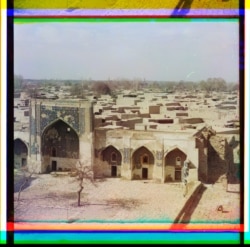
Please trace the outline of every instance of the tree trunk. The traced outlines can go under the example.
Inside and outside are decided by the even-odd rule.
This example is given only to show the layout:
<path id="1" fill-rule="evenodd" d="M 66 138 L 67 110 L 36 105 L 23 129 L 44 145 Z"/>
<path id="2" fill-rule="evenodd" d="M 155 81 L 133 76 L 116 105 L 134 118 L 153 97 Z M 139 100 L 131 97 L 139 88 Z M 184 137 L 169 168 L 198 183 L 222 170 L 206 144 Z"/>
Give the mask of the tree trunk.
<path id="1" fill-rule="evenodd" d="M 78 198 L 78 206 L 81 206 L 81 193 L 83 189 L 83 186 L 80 186 L 80 188 L 77 192 Z"/>

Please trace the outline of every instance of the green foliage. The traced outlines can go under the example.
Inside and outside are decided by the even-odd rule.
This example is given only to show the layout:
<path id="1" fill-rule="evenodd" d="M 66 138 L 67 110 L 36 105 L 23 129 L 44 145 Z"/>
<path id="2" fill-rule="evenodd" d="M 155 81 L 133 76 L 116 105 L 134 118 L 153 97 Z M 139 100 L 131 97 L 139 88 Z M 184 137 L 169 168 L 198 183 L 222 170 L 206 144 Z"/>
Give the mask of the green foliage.
<path id="1" fill-rule="evenodd" d="M 101 94 L 106 95 L 111 95 L 111 90 L 109 86 L 108 85 L 108 84 L 101 82 L 98 82 L 94 83 L 92 88 L 95 93 L 99 95 L 103 95 Z"/>

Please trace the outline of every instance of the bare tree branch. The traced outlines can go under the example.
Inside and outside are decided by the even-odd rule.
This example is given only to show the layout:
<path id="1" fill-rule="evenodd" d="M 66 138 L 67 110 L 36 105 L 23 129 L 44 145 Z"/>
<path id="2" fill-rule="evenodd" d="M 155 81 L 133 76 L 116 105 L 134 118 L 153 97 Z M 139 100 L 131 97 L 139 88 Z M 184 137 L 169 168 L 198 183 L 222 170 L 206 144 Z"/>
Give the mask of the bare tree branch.
<path id="1" fill-rule="evenodd" d="M 78 185 L 79 187 L 77 191 L 77 205 L 80 206 L 81 206 L 81 192 L 82 192 L 84 188 L 83 183 L 84 185 L 84 181 L 90 181 L 91 183 L 92 184 L 96 186 L 94 179 L 93 173 L 93 169 L 92 168 L 88 163 L 86 160 L 86 162 L 82 161 L 79 160 L 76 164 L 74 169 L 76 174 L 76 180 L 78 181 Z"/>

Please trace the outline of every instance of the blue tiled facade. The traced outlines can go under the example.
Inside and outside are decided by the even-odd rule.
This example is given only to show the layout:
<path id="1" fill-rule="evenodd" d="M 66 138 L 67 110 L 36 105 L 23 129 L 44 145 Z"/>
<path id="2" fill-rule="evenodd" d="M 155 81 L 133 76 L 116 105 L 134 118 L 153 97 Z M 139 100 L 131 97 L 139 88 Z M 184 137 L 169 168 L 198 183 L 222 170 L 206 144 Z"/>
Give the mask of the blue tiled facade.
<path id="1" fill-rule="evenodd" d="M 30 148 L 30 153 L 32 154 L 36 154 L 37 152 L 37 148 L 35 144 L 36 143 L 32 143 L 31 147 Z"/>
<path id="2" fill-rule="evenodd" d="M 79 133 L 82 135 L 85 131 L 85 109 L 81 108 L 79 110 L 79 120 L 80 118 L 79 125 Z"/>
<path id="3" fill-rule="evenodd" d="M 31 116 L 30 119 L 30 131 L 31 135 L 35 135 L 36 133 L 36 125 L 35 118 Z"/>
<path id="4" fill-rule="evenodd" d="M 79 134 L 85 133 L 84 132 L 84 109 L 80 109 L 76 107 L 64 107 L 56 106 L 48 107 L 44 105 L 42 105 L 40 111 L 40 116 L 41 114 L 40 121 L 40 128 L 41 134 L 43 131 L 49 124 L 58 119 L 61 119 L 68 124 Z"/>

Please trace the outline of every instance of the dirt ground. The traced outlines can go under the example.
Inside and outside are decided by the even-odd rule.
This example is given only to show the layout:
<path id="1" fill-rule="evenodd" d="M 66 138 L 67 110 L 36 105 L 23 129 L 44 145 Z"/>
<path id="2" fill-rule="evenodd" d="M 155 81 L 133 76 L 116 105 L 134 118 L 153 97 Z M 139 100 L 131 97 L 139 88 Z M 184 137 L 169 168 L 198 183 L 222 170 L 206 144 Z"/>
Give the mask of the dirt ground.
<path id="1" fill-rule="evenodd" d="M 15 222 L 53 222 L 58 223 L 105 222 L 140 223 L 153 222 L 160 223 L 164 222 L 171 223 L 210 223 L 217 222 L 235 224 L 239 224 L 241 212 L 240 207 L 242 197 L 239 191 L 240 187 L 239 184 L 226 184 L 224 181 L 208 185 L 205 185 L 198 182 L 190 185 L 187 196 L 183 196 L 184 189 L 182 183 L 167 183 L 163 184 L 148 180 L 136 180 L 130 181 L 119 178 L 113 178 L 97 179 L 94 184 L 87 182 L 84 184 L 84 188 L 81 194 L 81 206 L 77 207 L 77 194 L 78 184 L 75 177 L 71 177 L 67 175 L 62 175 L 54 176 L 50 174 L 45 174 L 33 175 L 21 193 L 19 201 L 17 200 L 19 188 L 23 180 L 23 175 L 19 172 L 15 172 L 14 215 Z M 221 204 L 222 208 L 218 209 Z"/>

